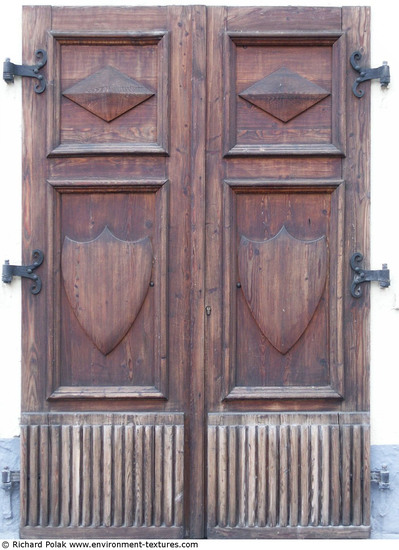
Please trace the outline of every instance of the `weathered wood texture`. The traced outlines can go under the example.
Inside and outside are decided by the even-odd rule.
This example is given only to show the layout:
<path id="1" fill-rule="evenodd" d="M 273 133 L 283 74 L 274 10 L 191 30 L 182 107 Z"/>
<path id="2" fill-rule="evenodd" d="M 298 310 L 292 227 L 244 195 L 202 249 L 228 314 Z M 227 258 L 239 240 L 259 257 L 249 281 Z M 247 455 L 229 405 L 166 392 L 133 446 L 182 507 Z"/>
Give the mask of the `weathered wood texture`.
<path id="1" fill-rule="evenodd" d="M 320 21 L 320 31 L 307 33 L 302 30 L 304 21 L 298 13 L 298 30 L 294 33 L 285 25 L 273 32 L 266 26 L 262 27 L 259 20 L 253 20 L 253 32 L 226 32 L 224 46 L 227 69 L 225 73 L 224 90 L 226 97 L 225 153 L 229 156 L 302 155 L 306 154 L 343 156 L 345 137 L 345 121 L 337 116 L 343 109 L 344 99 L 341 92 L 344 74 L 339 59 L 343 55 L 344 41 L 339 25 L 334 33 L 328 32 Z"/>
<path id="2" fill-rule="evenodd" d="M 305 79 L 296 73 L 282 67 L 238 94 L 239 96 L 282 121 L 287 122 L 311 107 L 329 95 L 329 92 Z"/>
<path id="3" fill-rule="evenodd" d="M 210 536 L 223 536 L 274 537 L 277 531 L 279 537 L 324 536 L 367 536 L 369 524 L 369 492 L 364 480 L 364 473 L 369 471 L 368 454 L 369 432 L 367 415 L 313 414 L 253 414 L 210 415 L 208 430 L 208 499 L 209 505 L 208 528 Z"/>
<path id="4" fill-rule="evenodd" d="M 348 153 L 343 168 L 343 176 L 348 183 L 348 191 L 346 195 L 346 215 L 352 222 L 346 226 L 345 243 L 348 261 L 353 252 L 366 250 L 364 257 L 369 257 L 370 245 L 370 104 L 370 82 L 364 84 L 366 102 L 357 102 L 351 88 L 351 79 L 347 78 L 346 93 L 347 143 Z M 346 401 L 346 409 L 368 410 L 370 406 L 370 339 L 369 324 L 370 300 L 369 287 L 361 300 L 347 298 L 345 315 L 347 324 L 346 339 L 349 344 L 345 351 L 345 361 L 347 368 L 348 397 Z M 357 7 L 349 8 L 343 7 L 343 30 L 347 32 L 347 50 L 349 54 L 359 48 L 365 55 L 364 60 L 367 64 L 370 54 L 370 7 Z M 346 286 L 350 284 L 353 276 L 347 263 L 346 276 Z"/>
<path id="5" fill-rule="evenodd" d="M 62 92 L 64 96 L 96 115 L 107 122 L 111 121 L 153 96 L 154 92 L 149 89 L 135 80 L 128 77 L 110 66 L 107 66 L 90 76 L 75 84 L 70 88 Z"/>
<path id="6" fill-rule="evenodd" d="M 290 537 L 367 536 L 369 528 L 368 423 L 362 412 L 369 410 L 368 371 L 368 299 L 351 299 L 349 258 L 355 250 L 368 254 L 369 160 L 369 96 L 355 98 L 350 90 L 355 76 L 347 61 L 352 50 L 369 48 L 369 10 L 365 8 L 246 8 L 189 6 L 153 7 L 26 7 L 24 11 L 24 61 L 29 62 L 33 46 L 48 50 L 47 91 L 39 97 L 28 80 L 24 80 L 23 231 L 25 263 L 35 248 L 44 250 L 43 291 L 35 297 L 23 283 L 22 467 L 21 471 L 22 535 L 28 537 L 203 537 L 209 516 L 208 536 Z"/>
<path id="7" fill-rule="evenodd" d="M 109 19 L 108 32 L 92 30 L 88 32 L 79 26 L 71 27 L 69 32 L 63 32 L 60 27 L 55 27 L 49 38 L 49 58 L 52 62 L 50 78 L 53 84 L 55 93 L 49 97 L 48 108 L 49 115 L 48 152 L 52 157 L 76 155 L 142 153 L 163 154 L 167 153 L 169 132 L 168 123 L 168 92 L 169 72 L 168 35 L 166 31 L 146 32 L 133 27 L 128 31 L 123 32 L 117 19 Z"/>
<path id="8" fill-rule="evenodd" d="M 64 286 L 69 302 L 80 325 L 103 355 L 108 355 L 120 342 L 133 324 L 142 306 L 149 288 L 153 261 L 153 252 L 150 239 L 146 237 L 138 241 L 121 241 L 106 226 L 98 237 L 91 241 L 76 241 L 65 236 L 62 253 L 62 271 Z M 97 271 L 93 266 L 97 266 L 101 269 L 103 277 L 98 280 Z"/>
<path id="9" fill-rule="evenodd" d="M 183 414 L 141 414 L 51 415 L 41 417 L 25 415 L 22 420 L 22 459 L 24 510 L 21 520 L 22 535 L 52 536 L 58 532 L 65 535 L 72 527 L 76 537 L 95 536 L 103 529 L 124 527 L 123 535 L 127 536 L 131 527 L 133 537 L 139 527 L 160 529 L 159 536 L 164 536 L 161 529 L 166 528 L 166 536 L 182 535 L 183 517 L 184 442 Z"/>
<path id="10" fill-rule="evenodd" d="M 239 274 L 244 296 L 254 318 L 264 335 L 279 352 L 285 355 L 294 345 L 305 331 L 317 308 L 326 283 L 328 257 L 325 234 L 316 240 L 305 241 L 294 238 L 283 226 L 275 236 L 265 241 L 255 241 L 242 235 L 238 253 Z M 303 298 L 303 303 L 298 300 L 292 301 L 294 294 L 300 294 Z M 279 283 L 279 275 L 285 271 L 284 284 Z"/>

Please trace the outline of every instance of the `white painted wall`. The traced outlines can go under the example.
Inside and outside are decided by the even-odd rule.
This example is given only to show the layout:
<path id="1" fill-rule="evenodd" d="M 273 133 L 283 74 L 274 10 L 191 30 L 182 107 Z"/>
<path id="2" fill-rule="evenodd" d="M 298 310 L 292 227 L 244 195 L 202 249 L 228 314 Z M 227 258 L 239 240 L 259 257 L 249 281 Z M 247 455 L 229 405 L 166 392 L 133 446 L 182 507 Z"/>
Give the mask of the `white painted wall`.
<path id="1" fill-rule="evenodd" d="M 372 444 L 399 444 L 399 247 L 397 243 L 399 212 L 398 138 L 399 122 L 399 66 L 398 27 L 399 4 L 396 0 L 332 1 L 318 0 L 314 1 L 294 0 L 287 2 L 275 0 L 228 0 L 168 1 L 84 0 L 14 0 L 0 2 L 0 62 L 9 56 L 14 63 L 21 63 L 21 6 L 34 4 L 71 5 L 117 5 L 130 4 L 151 5 L 185 4 L 272 5 L 318 6 L 367 5 L 372 6 L 372 66 L 378 66 L 386 59 L 391 67 L 392 82 L 388 90 L 382 90 L 377 82 L 372 84 L 372 125 L 371 186 L 372 199 L 371 222 L 371 265 L 375 270 L 383 263 L 388 263 L 391 273 L 391 288 L 384 290 L 373 284 L 371 319 L 371 360 Z M 12 263 L 20 263 L 21 232 L 21 86 L 19 78 L 13 86 L 0 81 L 0 264 L 7 258 Z M 0 283 L 0 421 L 0 438 L 12 437 L 19 433 L 21 340 L 20 321 L 20 282 L 16 279 L 11 286 Z"/>

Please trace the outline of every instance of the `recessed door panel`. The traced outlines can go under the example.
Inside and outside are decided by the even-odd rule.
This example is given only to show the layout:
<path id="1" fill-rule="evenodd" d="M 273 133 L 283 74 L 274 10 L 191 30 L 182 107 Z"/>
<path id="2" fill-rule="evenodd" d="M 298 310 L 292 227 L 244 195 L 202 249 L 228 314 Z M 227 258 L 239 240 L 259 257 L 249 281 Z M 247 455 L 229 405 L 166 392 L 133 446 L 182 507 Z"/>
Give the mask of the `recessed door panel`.
<path id="1" fill-rule="evenodd" d="M 342 397 L 342 367 L 343 359 L 342 320 L 343 311 L 339 304 L 343 273 L 342 263 L 334 258 L 342 257 L 342 239 L 345 192 L 343 181 L 307 181 L 291 180 L 283 185 L 278 181 L 227 180 L 224 184 L 224 218 L 230 221 L 225 230 L 224 241 L 225 279 L 225 341 L 230 343 L 224 355 L 226 379 L 225 399 L 244 399 L 305 396 Z"/>

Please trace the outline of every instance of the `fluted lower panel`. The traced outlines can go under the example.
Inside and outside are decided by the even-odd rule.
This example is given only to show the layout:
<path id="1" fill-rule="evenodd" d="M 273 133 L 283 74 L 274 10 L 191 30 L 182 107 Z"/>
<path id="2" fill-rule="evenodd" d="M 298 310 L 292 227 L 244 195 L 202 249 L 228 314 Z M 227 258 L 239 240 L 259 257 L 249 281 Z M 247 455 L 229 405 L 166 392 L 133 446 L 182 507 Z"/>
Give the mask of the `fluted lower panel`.
<path id="1" fill-rule="evenodd" d="M 182 414 L 155 414 L 69 415 L 56 414 L 52 415 L 25 415 L 21 429 L 22 451 L 21 480 L 22 504 L 21 527 L 73 529 L 74 533 L 80 528 L 148 528 L 179 527 L 183 526 L 184 431 Z"/>
<path id="2" fill-rule="evenodd" d="M 305 531 L 312 537 L 311 527 L 321 535 L 323 529 L 337 527 L 336 532 L 343 534 L 339 529 L 370 526 L 369 504 L 369 428 L 363 415 L 339 414 L 234 414 L 216 415 L 210 414 L 209 418 L 208 435 L 208 522 L 209 534 L 221 534 L 234 536 L 234 528 L 242 535 L 253 530 L 259 535 L 264 534 L 290 532 L 295 535 Z"/>

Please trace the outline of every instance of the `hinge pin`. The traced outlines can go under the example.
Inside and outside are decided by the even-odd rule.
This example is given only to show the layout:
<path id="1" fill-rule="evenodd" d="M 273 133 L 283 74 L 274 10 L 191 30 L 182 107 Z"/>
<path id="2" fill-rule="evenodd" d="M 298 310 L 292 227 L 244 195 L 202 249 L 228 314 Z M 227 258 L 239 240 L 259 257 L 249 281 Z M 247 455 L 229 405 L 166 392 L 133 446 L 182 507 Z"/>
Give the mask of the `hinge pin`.
<path id="1" fill-rule="evenodd" d="M 373 69 L 373 68 L 360 67 L 359 63 L 363 55 L 358 51 L 352 53 L 350 58 L 350 62 L 354 70 L 358 72 L 359 74 L 352 87 L 352 90 L 355 96 L 359 98 L 363 97 L 364 91 L 358 89 L 359 84 L 365 81 L 375 79 L 379 79 L 382 88 L 387 88 L 390 82 L 390 67 L 386 61 L 383 62 L 382 66 Z"/>
<path id="2" fill-rule="evenodd" d="M 38 71 L 47 63 L 47 52 L 42 49 L 39 49 L 34 52 L 37 60 L 36 65 L 18 65 L 11 62 L 9 58 L 6 59 L 3 65 L 3 79 L 7 84 L 14 83 L 14 76 L 19 76 L 35 78 L 39 81 L 38 82 L 35 87 L 35 93 L 40 94 L 46 90 L 46 82 L 45 77 Z"/>
<path id="3" fill-rule="evenodd" d="M 11 504 L 12 500 L 12 491 L 14 484 L 19 483 L 20 481 L 20 471 L 10 471 L 9 467 L 5 467 L 1 473 L 2 484 L 2 488 L 9 497 L 3 501 L 3 519 L 10 519 L 13 517 Z"/>
<path id="4" fill-rule="evenodd" d="M 387 264 L 383 264 L 381 270 L 365 270 L 359 265 L 363 259 L 363 255 L 358 252 L 353 254 L 350 260 L 350 265 L 355 274 L 351 286 L 351 294 L 354 298 L 358 298 L 362 296 L 362 289 L 360 285 L 366 282 L 377 281 L 382 289 L 390 286 L 390 273 Z"/>
<path id="5" fill-rule="evenodd" d="M 382 490 L 390 489 L 390 479 L 389 472 L 387 468 L 387 465 L 383 464 L 381 470 L 373 470 L 370 472 L 371 476 L 371 482 L 376 483 L 378 483 L 379 489 Z"/>

